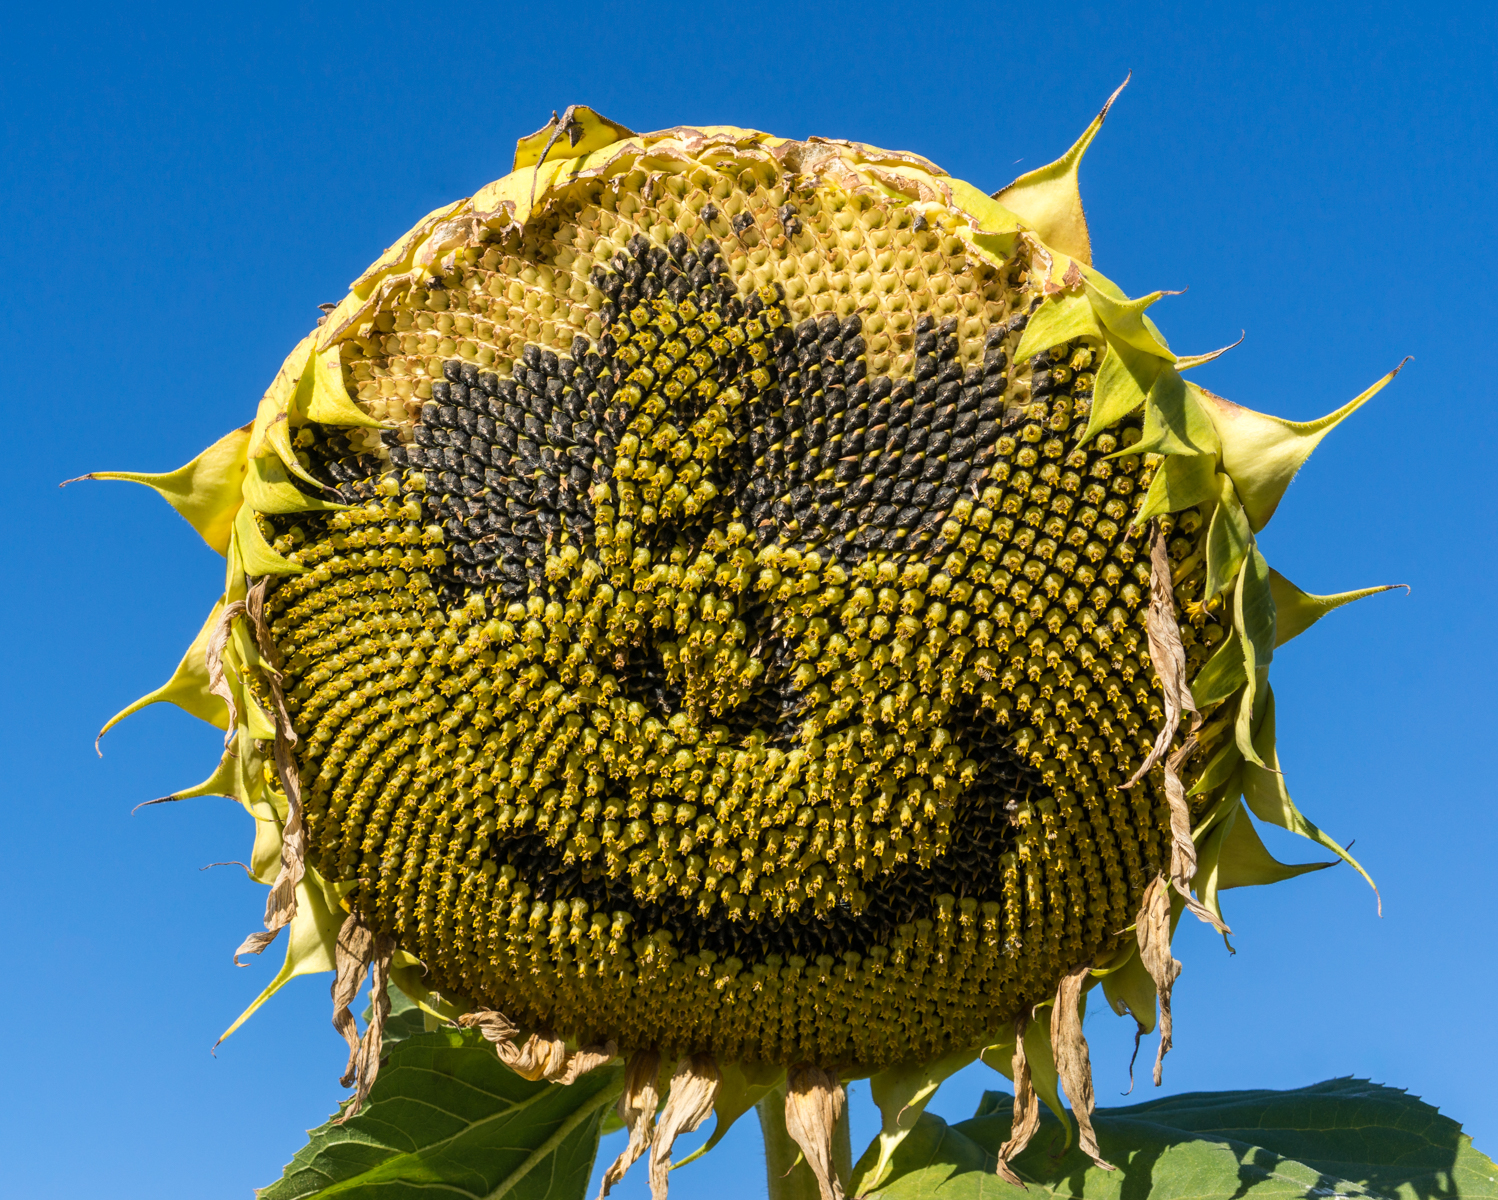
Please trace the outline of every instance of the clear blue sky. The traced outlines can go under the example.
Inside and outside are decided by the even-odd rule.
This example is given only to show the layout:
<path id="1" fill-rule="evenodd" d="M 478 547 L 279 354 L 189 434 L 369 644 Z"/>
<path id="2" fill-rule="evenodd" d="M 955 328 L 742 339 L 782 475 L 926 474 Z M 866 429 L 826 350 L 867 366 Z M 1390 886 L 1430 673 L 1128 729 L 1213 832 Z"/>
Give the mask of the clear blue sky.
<path id="1" fill-rule="evenodd" d="M 248 418 L 286 351 L 370 260 L 423 213 L 506 172 L 514 141 L 570 102 L 585 102 L 636 129 L 709 122 L 851 138 L 922 153 L 988 191 L 1063 151 L 1129 69 L 1135 73 L 1082 171 L 1098 266 L 1132 292 L 1189 287 L 1154 311 L 1176 349 L 1199 352 L 1248 336 L 1198 379 L 1245 404 L 1304 419 L 1334 408 L 1411 353 L 1414 364 L 1311 459 L 1264 540 L 1272 563 L 1311 591 L 1399 581 L 1412 587 L 1338 613 L 1276 660 L 1282 755 L 1301 806 L 1356 852 L 1382 884 L 1386 916 L 1348 869 L 1227 896 L 1238 956 L 1187 924 L 1168 1090 L 1296 1086 L 1351 1073 L 1411 1089 L 1465 1122 L 1483 1149 L 1498 1151 L 1494 969 L 1494 497 L 1495 19 L 1490 4 L 1091 4 L 1065 5 L 668 3 L 614 5 L 17 5 L 0 48 L 0 315 L 8 362 L 1 715 L 8 985 L 0 991 L 0 1195 L 149 1199 L 241 1197 L 270 1180 L 335 1103 L 344 1047 L 329 1025 L 326 981 L 298 980 L 212 1057 L 213 1039 L 276 969 L 270 960 L 236 971 L 229 951 L 257 923 L 264 892 L 218 860 L 246 857 L 249 821 L 230 801 L 207 799 L 130 814 L 133 805 L 204 777 L 215 761 L 215 732 L 161 706 L 91 745 L 104 718 L 166 677 L 220 587 L 222 563 L 148 491 L 115 484 L 55 486 L 92 468 L 170 469 Z M 741 1135 L 689 1173 L 724 1198 L 760 1193 L 753 1143 Z M 1100 1011 L 1088 1021 L 1101 1104 L 1125 1087 L 1129 1026 Z M 941 1093 L 934 1110 L 965 1117 L 988 1080 L 975 1068 Z M 1268 839 L 1283 857 L 1303 853 L 1287 836 Z"/>

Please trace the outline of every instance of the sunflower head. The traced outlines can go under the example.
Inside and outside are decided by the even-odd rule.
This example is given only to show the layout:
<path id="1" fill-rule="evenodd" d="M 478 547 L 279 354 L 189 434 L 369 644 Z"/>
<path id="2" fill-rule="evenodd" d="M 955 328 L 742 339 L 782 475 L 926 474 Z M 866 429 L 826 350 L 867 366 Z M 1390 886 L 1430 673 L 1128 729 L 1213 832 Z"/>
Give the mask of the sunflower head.
<path id="1" fill-rule="evenodd" d="M 839 1080 L 866 1073 L 896 1121 L 944 1075 L 979 1056 L 1014 1075 L 1025 1116 L 1064 1085 L 1092 1152 L 1082 994 L 1100 981 L 1110 1004 L 1169 1038 L 1172 921 L 1187 907 L 1224 930 L 1219 892 L 1301 873 L 1267 855 L 1248 813 L 1348 854 L 1295 809 L 1278 768 L 1268 667 L 1276 647 L 1360 592 L 1311 597 L 1268 568 L 1254 539 L 1318 440 L 1388 380 L 1317 423 L 1289 423 L 1232 405 L 1182 377 L 1213 355 L 1176 356 L 1146 312 L 1163 293 L 1131 299 L 1093 268 L 1076 171 L 1107 107 L 1066 156 L 989 197 L 914 154 L 716 126 L 637 135 L 580 107 L 520 143 L 511 175 L 429 215 L 384 253 L 292 352 L 250 422 L 168 476 L 120 475 L 156 486 L 228 560 L 227 588 L 171 681 L 127 710 L 165 698 L 227 729 L 222 764 L 193 794 L 233 794 L 257 821 L 253 871 L 271 887 L 265 923 L 240 949 L 257 953 L 289 925 L 287 965 L 250 1011 L 293 975 L 336 968 L 335 1013 L 361 1099 L 377 1071 L 381 1006 L 361 1038 L 348 1007 L 367 969 L 439 1014 L 479 1027 L 522 1075 L 565 1081 L 619 1053 L 632 1063 L 620 1111 L 636 1132 L 624 1159 L 643 1153 L 662 1089 L 676 1130 L 743 1102 L 789 1069 L 787 1122 L 810 1131 L 840 1102 Z"/>

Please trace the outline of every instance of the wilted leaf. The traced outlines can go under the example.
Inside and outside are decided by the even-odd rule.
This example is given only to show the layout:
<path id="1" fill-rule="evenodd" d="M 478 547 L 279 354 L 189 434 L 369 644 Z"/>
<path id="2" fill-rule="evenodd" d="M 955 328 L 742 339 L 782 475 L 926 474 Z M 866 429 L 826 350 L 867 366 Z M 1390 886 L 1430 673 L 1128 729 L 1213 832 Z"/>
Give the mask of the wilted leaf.
<path id="1" fill-rule="evenodd" d="M 1381 1085 L 1345 1078 L 1290 1091 L 1252 1091 L 1184 1094 L 1132 1106 L 1095 1110 L 1093 1120 L 1101 1150 L 1118 1171 L 1102 1172 L 1075 1146 L 1058 1159 L 1050 1156 L 1061 1135 L 1054 1117 L 1045 1113 L 1038 1137 L 1012 1163 L 1021 1178 L 1046 1195 L 1104 1200 L 1149 1196 L 1153 1200 L 1223 1198 L 1378 1198 L 1382 1200 L 1491 1200 L 1498 1197 L 1498 1165 L 1472 1147 L 1459 1125 L 1416 1097 Z M 888 1200 L 972 1200 L 1022 1194 L 995 1176 L 996 1151 L 1009 1135 L 1011 1100 L 1006 1094 L 987 1093 L 976 1117 L 952 1126 L 926 1113 L 897 1151 L 885 1184 L 868 1194 Z"/>

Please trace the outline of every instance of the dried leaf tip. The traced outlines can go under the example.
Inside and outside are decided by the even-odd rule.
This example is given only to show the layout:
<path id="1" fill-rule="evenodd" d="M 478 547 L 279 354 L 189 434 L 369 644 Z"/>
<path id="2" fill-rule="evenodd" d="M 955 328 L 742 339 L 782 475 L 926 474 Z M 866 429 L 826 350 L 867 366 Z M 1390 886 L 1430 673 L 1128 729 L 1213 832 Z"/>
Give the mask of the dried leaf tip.
<path id="1" fill-rule="evenodd" d="M 1023 1013 L 1015 1022 L 1015 1044 L 1012 1060 L 1012 1073 L 1015 1088 L 1011 1134 L 998 1153 L 997 1174 L 1007 1182 L 1022 1187 L 1027 1187 L 1009 1163 L 1027 1147 L 1038 1128 L 1040 1119 L 1038 1096 L 1034 1088 L 1024 1043 L 1028 1019 Z"/>
<path id="2" fill-rule="evenodd" d="M 1190 812 L 1181 770 L 1197 748 L 1196 732 L 1203 722 L 1188 681 L 1185 652 L 1175 609 L 1171 568 L 1166 537 L 1157 520 L 1151 527 L 1151 595 L 1147 618 L 1147 633 L 1151 662 L 1160 680 L 1165 708 L 1164 720 L 1148 756 L 1124 786 L 1133 788 L 1159 760 L 1164 759 L 1164 785 L 1169 808 L 1172 841 L 1170 879 L 1192 913 L 1226 935 L 1230 931 L 1219 918 L 1191 895 L 1191 883 L 1196 873 L 1197 853 L 1192 835 Z M 1192 713 L 1191 733 L 1177 750 L 1167 755 L 1185 712 Z"/>
<path id="3" fill-rule="evenodd" d="M 1172 1020 L 1171 999 L 1173 986 L 1180 974 L 1183 965 L 1171 954 L 1171 906 L 1169 881 L 1162 875 L 1157 877 L 1146 887 L 1136 921 L 1136 934 L 1141 962 L 1154 982 L 1158 998 L 1160 1039 L 1153 1076 L 1155 1085 L 1160 1086 L 1163 1076 L 1163 1059 L 1172 1047 Z"/>
<path id="4" fill-rule="evenodd" d="M 582 1047 L 568 1055 L 563 1073 L 553 1081 L 559 1085 L 569 1085 L 585 1074 L 608 1062 L 619 1054 L 615 1041 L 610 1040 L 605 1042 Z"/>
<path id="5" fill-rule="evenodd" d="M 497 1045 L 504 1044 L 513 1044 L 513 1039 L 519 1031 L 518 1027 L 500 1012 L 493 1010 L 478 1010 L 460 1015 L 456 1018 L 456 1024 L 464 1028 L 477 1028 L 488 1041 Z"/>
<path id="6" fill-rule="evenodd" d="M 391 1007 L 388 989 L 391 958 L 395 948 L 394 940 L 387 934 L 374 934 L 370 950 L 370 992 L 372 999 L 371 1019 L 355 1052 L 351 1053 L 349 1071 L 345 1078 L 355 1085 L 355 1094 L 334 1123 L 343 1124 L 358 1114 L 374 1085 L 379 1070 L 383 1044 L 383 1032 Z"/>
<path id="7" fill-rule="evenodd" d="M 1138 783 L 1167 752 L 1178 729 L 1183 711 L 1189 711 L 1194 716 L 1193 731 L 1202 723 L 1186 677 L 1185 653 L 1175 612 L 1171 566 L 1165 534 L 1155 522 L 1151 539 L 1151 595 L 1147 618 L 1147 634 L 1152 664 L 1161 681 L 1165 710 L 1164 720 L 1149 754 L 1124 785 L 1127 789 Z"/>
<path id="8" fill-rule="evenodd" d="M 227 680 L 223 659 L 234 621 L 246 612 L 245 602 L 236 600 L 226 606 L 221 613 L 208 638 L 204 655 L 209 693 L 223 699 L 228 711 L 228 719 L 224 742 L 225 752 L 234 753 L 234 743 L 238 722 L 238 712 L 233 690 Z"/>
<path id="9" fill-rule="evenodd" d="M 1091 1114 L 1095 1103 L 1088 1045 L 1083 1034 L 1080 1010 L 1082 990 L 1090 975 L 1091 966 L 1085 963 L 1063 977 L 1056 995 L 1051 1031 L 1052 1050 L 1060 1079 L 1070 1101 L 1079 1132 L 1079 1146 L 1103 1170 L 1117 1169 L 1102 1157 L 1091 1121 Z"/>
<path id="10" fill-rule="evenodd" d="M 330 990 L 334 1008 L 332 1024 L 349 1046 L 349 1056 L 345 1072 L 340 1081 L 342 1087 L 350 1087 L 355 1082 L 360 1045 L 357 1023 L 351 1011 L 351 1006 L 363 983 L 373 954 L 374 934 L 357 913 L 352 913 L 345 920 L 338 933 L 335 945 L 335 977 Z"/>
<path id="11" fill-rule="evenodd" d="M 721 1075 L 713 1057 L 708 1054 L 695 1054 L 680 1060 L 673 1075 L 669 1095 L 660 1115 L 650 1155 L 650 1181 L 653 1200 L 667 1200 L 672 1145 L 679 1135 L 694 1131 L 711 1115 L 721 1082 Z"/>
<path id="12" fill-rule="evenodd" d="M 493 1010 L 478 1010 L 457 1016 L 456 1023 L 462 1028 L 477 1028 L 495 1047 L 498 1058 L 512 1071 L 530 1081 L 544 1080 L 563 1085 L 570 1084 L 582 1075 L 607 1062 L 618 1053 L 613 1041 L 586 1046 L 569 1053 L 564 1040 L 549 1031 L 534 1031 L 522 1045 L 515 1041 L 520 1029 L 503 1014 Z"/>
<path id="13" fill-rule="evenodd" d="M 626 1070 L 624 1089 L 617 1103 L 616 1110 L 629 1135 L 626 1147 L 604 1173 L 599 1198 L 606 1197 L 614 1185 L 621 1181 L 628 1170 L 650 1147 L 654 1136 L 656 1113 L 659 1102 L 657 1083 L 660 1064 L 660 1054 L 654 1050 L 640 1050 L 632 1056 Z"/>
<path id="14" fill-rule="evenodd" d="M 788 1069 L 785 1111 L 786 1130 L 800 1148 L 818 1183 L 821 1200 L 843 1200 L 845 1193 L 834 1163 L 834 1138 L 838 1124 L 843 1118 L 846 1101 L 844 1089 L 835 1074 L 824 1069 L 801 1063 Z"/>
<path id="15" fill-rule="evenodd" d="M 1246 339 L 1246 330 L 1242 330 L 1237 341 L 1212 351 L 1197 355 L 1176 356 L 1175 367 L 1178 373 L 1209 363 L 1241 344 Z"/>

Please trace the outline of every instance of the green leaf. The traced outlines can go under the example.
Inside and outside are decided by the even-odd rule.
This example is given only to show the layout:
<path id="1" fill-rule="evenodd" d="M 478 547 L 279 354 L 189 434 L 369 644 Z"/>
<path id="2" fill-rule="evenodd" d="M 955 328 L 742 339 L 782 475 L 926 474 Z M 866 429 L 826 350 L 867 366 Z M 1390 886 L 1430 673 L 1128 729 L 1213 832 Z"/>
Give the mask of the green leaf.
<path id="1" fill-rule="evenodd" d="M 1151 452 L 1168 455 L 1212 455 L 1214 464 L 1219 447 L 1215 428 L 1193 393 L 1173 367 L 1167 366 L 1159 373 L 1147 397 L 1143 432 L 1139 442 L 1117 453 L 1140 453 Z"/>
<path id="2" fill-rule="evenodd" d="M 1019 1175 L 1052 1195 L 1100 1200 L 1147 1196 L 1154 1200 L 1224 1198 L 1378 1197 L 1382 1200 L 1424 1200 L 1436 1196 L 1476 1200 L 1498 1199 L 1498 1165 L 1475 1149 L 1457 1124 L 1417 1098 L 1392 1088 L 1346 1077 L 1295 1090 L 1191 1093 L 1125 1107 L 1095 1110 L 1092 1119 L 1104 1157 L 1120 1168 L 1115 1172 L 1102 1172 L 1075 1146 L 1063 1156 L 1051 1157 L 1061 1133 L 1053 1117 L 1043 1113 L 1041 1131 L 1013 1164 Z M 975 1118 L 952 1126 L 926 1113 L 897 1151 L 887 1181 L 869 1195 L 895 1200 L 974 1200 L 1010 1194 L 1010 1187 L 993 1175 L 997 1149 L 1009 1134 L 1011 1102 L 1007 1094 L 987 1093 Z"/>
<path id="3" fill-rule="evenodd" d="M 1190 455 L 1172 455 L 1167 456 L 1156 472 L 1139 510 L 1131 520 L 1132 527 L 1139 530 L 1152 517 L 1169 512 L 1177 512 L 1215 497 L 1217 492 L 1216 477 L 1216 457 L 1210 454 Z"/>
<path id="4" fill-rule="evenodd" d="M 1219 473 L 1216 478 L 1219 488 L 1219 502 L 1212 516 L 1208 536 L 1208 573 L 1203 599 L 1210 599 L 1234 581 L 1252 538 L 1246 515 L 1239 501 L 1231 480 L 1227 475 Z"/>
<path id="5" fill-rule="evenodd" d="M 1014 354 L 1015 362 L 1025 362 L 1035 355 L 1067 342 L 1086 337 L 1102 342 L 1104 335 L 1093 313 L 1092 306 L 1084 295 L 1061 293 L 1047 298 L 1031 316 Z"/>
<path id="6" fill-rule="evenodd" d="M 305 1200 L 340 1197 L 356 1200 L 398 1200 L 420 1193 L 460 1200 L 581 1200 L 585 1197 L 604 1113 L 622 1089 L 623 1067 L 613 1064 L 589 1072 L 568 1086 L 526 1081 L 506 1068 L 479 1031 L 447 1028 L 425 1033 L 422 1010 L 392 989 L 392 1014 L 387 1024 L 381 1070 L 363 1111 L 342 1126 L 330 1121 L 310 1132 L 309 1144 L 296 1154 L 279 1181 L 257 1192 L 259 1200 Z"/>
<path id="7" fill-rule="evenodd" d="M 1102 430 L 1117 422 L 1143 405 L 1150 390 L 1165 365 L 1159 357 L 1141 352 L 1114 338 L 1109 338 L 1106 355 L 1096 375 L 1092 408 L 1088 425 L 1078 445 L 1084 444 Z"/>
<path id="8" fill-rule="evenodd" d="M 1198 709 L 1204 709 L 1229 697 L 1244 683 L 1244 659 L 1242 643 L 1235 634 L 1226 639 L 1203 667 L 1191 686 L 1194 701 Z"/>
<path id="9" fill-rule="evenodd" d="M 1243 782 L 1243 800 L 1256 817 L 1304 837 L 1331 851 L 1355 869 L 1379 896 L 1378 889 L 1372 877 L 1344 847 L 1302 814 L 1290 796 L 1277 758 L 1275 708 L 1272 690 L 1266 687 L 1261 714 L 1256 720 L 1252 738 L 1262 760 L 1261 765 L 1245 764 Z M 1378 909 L 1381 916 L 1381 896 Z"/>
<path id="10" fill-rule="evenodd" d="M 1246 683 L 1240 703 L 1235 730 L 1236 742 L 1246 760 L 1260 766 L 1264 765 L 1252 743 L 1252 729 L 1262 710 L 1259 700 L 1262 688 L 1267 685 L 1267 674 L 1275 646 L 1275 609 L 1269 582 L 1269 567 L 1254 544 L 1249 549 L 1237 578 L 1233 609 L 1235 632 L 1242 646 Z"/>

